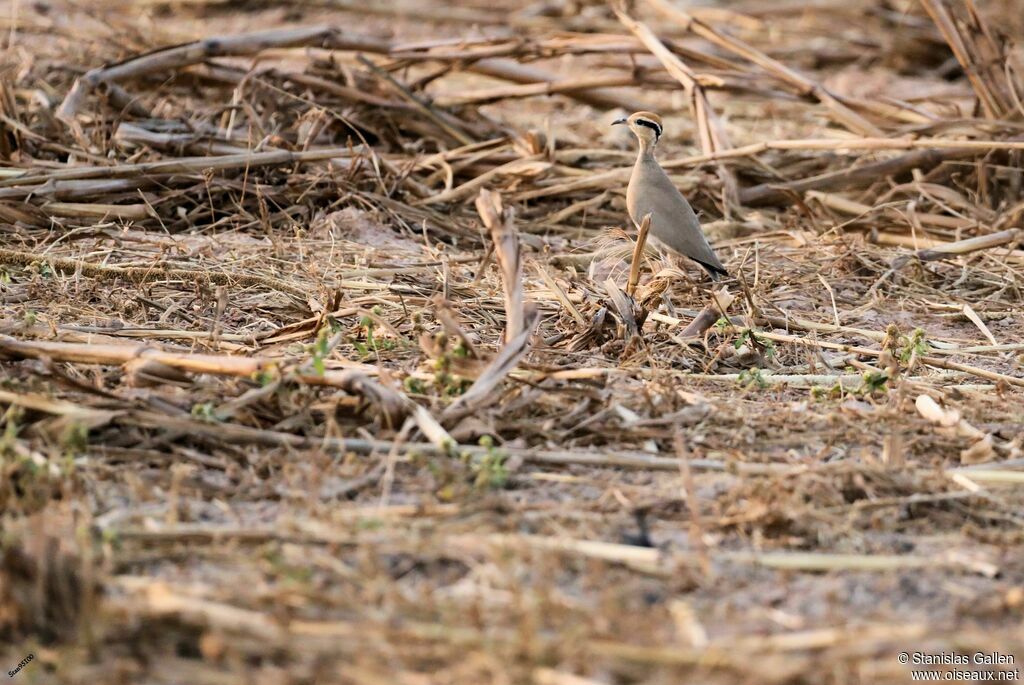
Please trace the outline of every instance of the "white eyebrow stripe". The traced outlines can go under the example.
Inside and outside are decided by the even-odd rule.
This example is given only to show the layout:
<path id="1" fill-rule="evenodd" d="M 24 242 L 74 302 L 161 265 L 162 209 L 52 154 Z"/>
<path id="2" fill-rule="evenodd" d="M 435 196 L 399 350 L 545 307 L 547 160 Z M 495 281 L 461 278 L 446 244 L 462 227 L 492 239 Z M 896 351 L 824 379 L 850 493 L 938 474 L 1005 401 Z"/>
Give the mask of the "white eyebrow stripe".
<path id="1" fill-rule="evenodd" d="M 652 129 L 656 132 L 656 136 L 659 137 L 662 133 L 662 128 L 657 123 L 645 118 L 639 118 L 635 120 L 638 125 L 642 125 Z"/>

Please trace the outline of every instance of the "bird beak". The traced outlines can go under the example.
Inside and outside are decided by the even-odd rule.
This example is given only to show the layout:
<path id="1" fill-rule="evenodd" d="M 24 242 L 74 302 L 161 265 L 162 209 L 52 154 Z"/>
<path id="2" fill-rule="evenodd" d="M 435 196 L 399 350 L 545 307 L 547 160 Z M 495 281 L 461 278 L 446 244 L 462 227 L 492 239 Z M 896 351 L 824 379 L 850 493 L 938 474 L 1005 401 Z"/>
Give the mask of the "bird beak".
<path id="1" fill-rule="evenodd" d="M 628 122 L 628 118 L 624 117 L 622 117 L 612 122 L 612 125 L 626 124 Z"/>

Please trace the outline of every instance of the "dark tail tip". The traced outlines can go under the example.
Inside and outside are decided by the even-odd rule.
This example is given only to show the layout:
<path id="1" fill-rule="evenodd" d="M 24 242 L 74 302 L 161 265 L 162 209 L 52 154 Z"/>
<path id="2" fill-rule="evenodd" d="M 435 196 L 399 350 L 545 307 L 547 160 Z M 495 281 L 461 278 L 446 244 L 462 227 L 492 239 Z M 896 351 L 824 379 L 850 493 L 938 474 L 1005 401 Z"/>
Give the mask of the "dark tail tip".
<path id="1" fill-rule="evenodd" d="M 728 278 L 730 275 L 724 267 L 699 261 L 697 262 L 707 271 L 712 280 L 716 282 L 723 278 Z"/>

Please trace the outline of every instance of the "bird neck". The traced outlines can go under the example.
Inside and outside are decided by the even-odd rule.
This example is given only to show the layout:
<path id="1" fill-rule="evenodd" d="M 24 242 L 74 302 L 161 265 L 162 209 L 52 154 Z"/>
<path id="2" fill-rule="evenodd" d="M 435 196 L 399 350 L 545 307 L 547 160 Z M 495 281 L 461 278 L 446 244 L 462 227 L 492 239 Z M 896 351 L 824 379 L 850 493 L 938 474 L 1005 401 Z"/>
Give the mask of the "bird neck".
<path id="1" fill-rule="evenodd" d="M 655 143 L 641 138 L 639 141 L 639 146 L 638 159 L 654 159 Z"/>

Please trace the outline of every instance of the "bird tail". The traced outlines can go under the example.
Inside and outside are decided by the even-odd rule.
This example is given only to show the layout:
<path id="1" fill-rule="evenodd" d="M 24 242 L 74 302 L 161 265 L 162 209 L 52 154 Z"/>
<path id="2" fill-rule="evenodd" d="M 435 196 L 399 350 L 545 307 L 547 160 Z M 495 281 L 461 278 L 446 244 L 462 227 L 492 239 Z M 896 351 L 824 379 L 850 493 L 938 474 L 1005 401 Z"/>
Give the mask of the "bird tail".
<path id="1" fill-rule="evenodd" d="M 728 271 L 723 267 L 706 263 L 707 262 L 697 261 L 708 273 L 712 280 L 716 282 L 720 280 L 724 277 L 729 277 Z"/>

